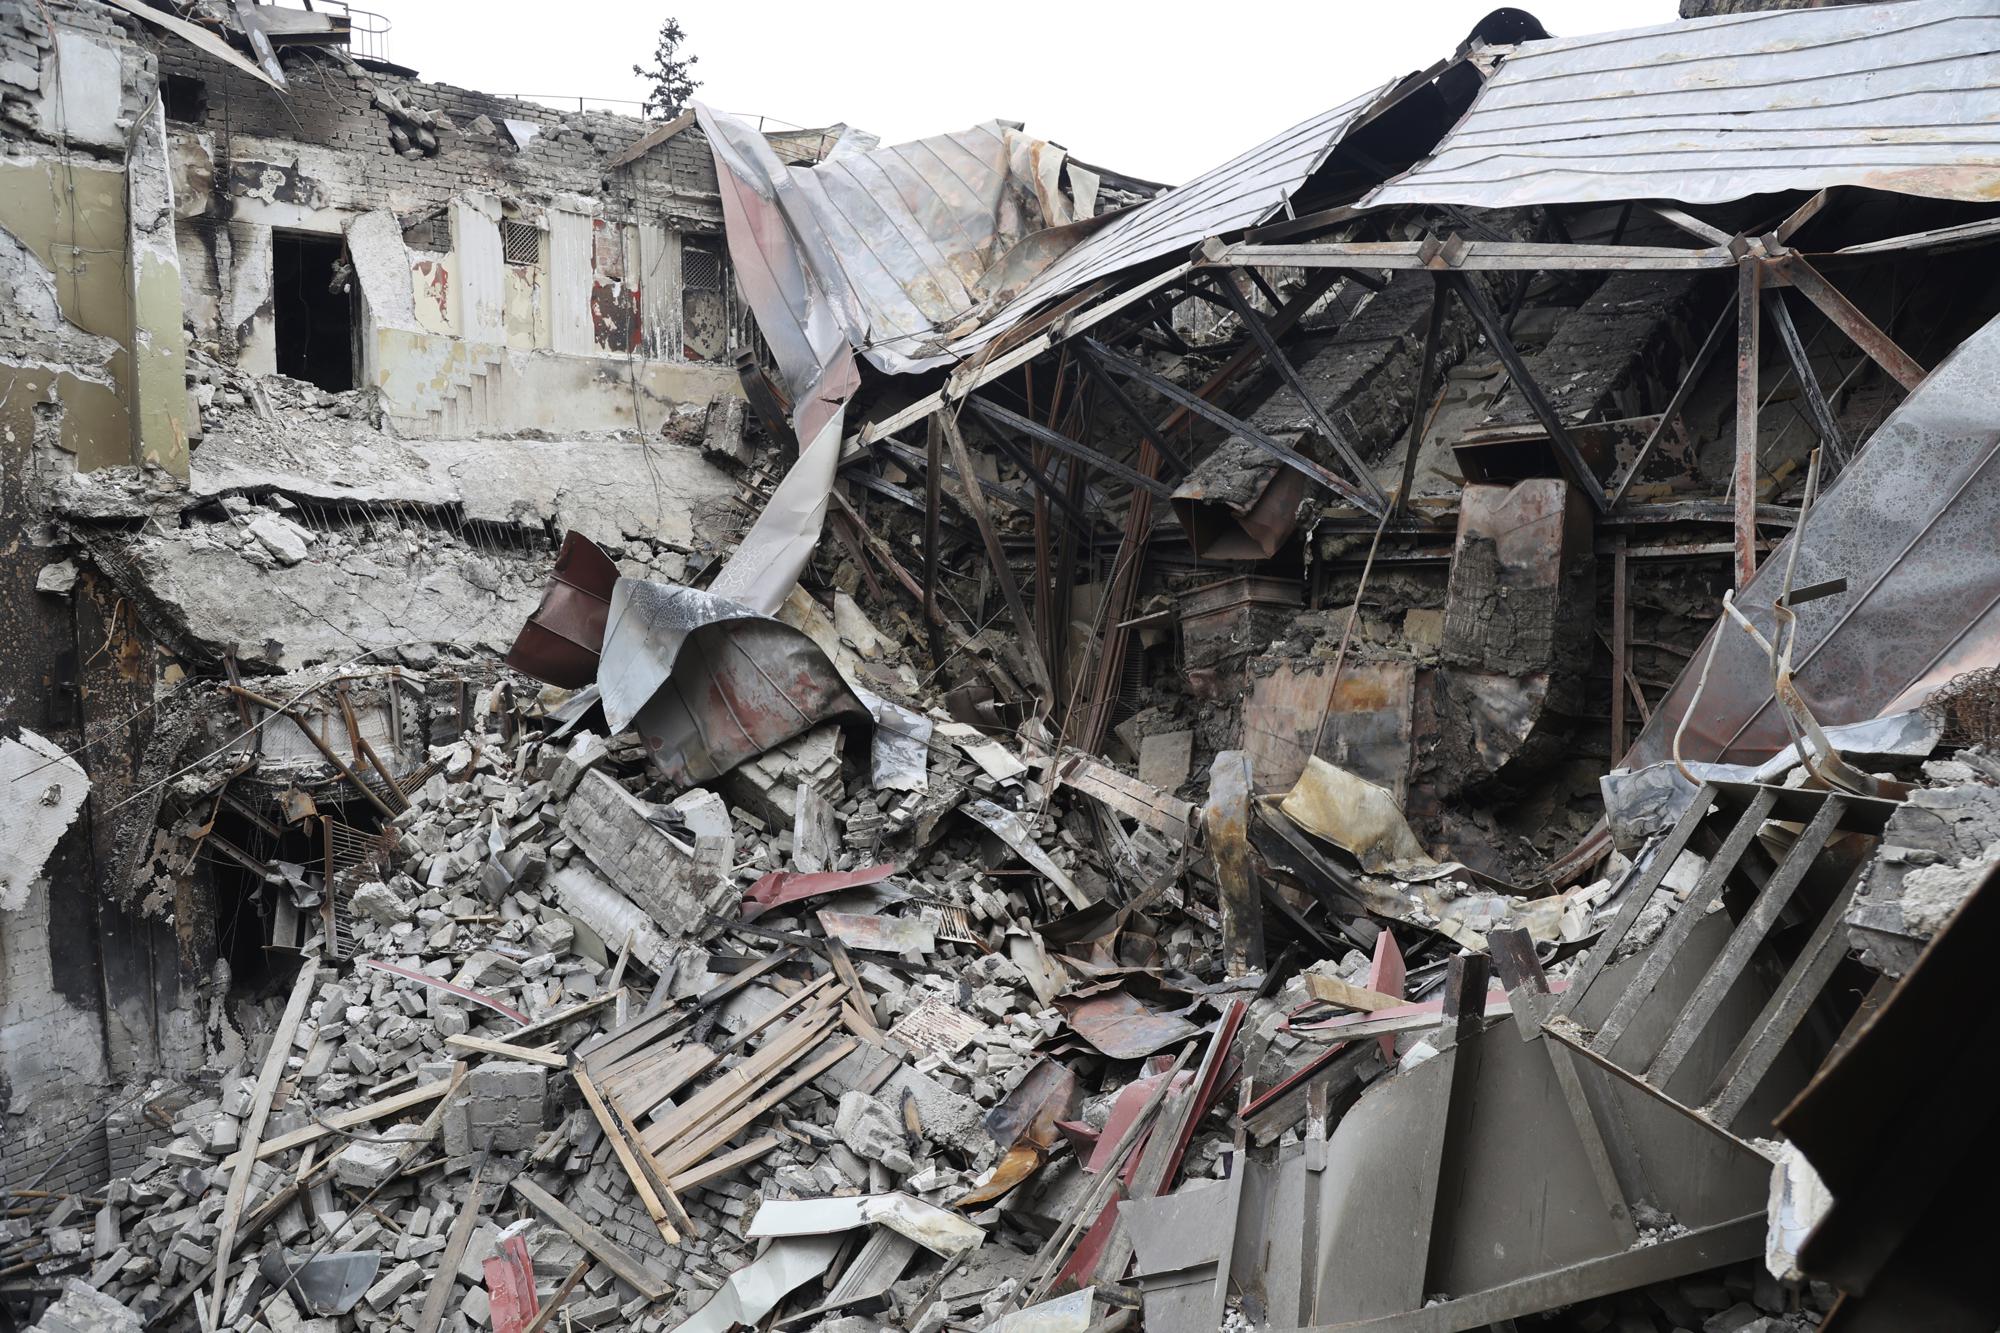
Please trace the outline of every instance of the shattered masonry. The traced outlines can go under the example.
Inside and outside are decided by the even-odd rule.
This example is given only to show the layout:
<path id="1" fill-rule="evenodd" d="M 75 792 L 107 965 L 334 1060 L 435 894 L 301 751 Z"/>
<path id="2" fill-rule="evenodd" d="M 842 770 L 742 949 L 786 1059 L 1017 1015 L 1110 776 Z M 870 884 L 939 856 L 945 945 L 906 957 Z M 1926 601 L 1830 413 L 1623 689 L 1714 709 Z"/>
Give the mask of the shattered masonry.
<path id="1" fill-rule="evenodd" d="M 853 127 L 763 129 L 704 105 L 653 123 L 420 82 L 362 10 L 208 0 L 37 0 L 0 9 L 0 1333 L 964 1329 L 1985 1333 L 2000 1322 L 1986 1239 L 2000 1174 L 1986 961 L 2000 908 L 2000 273 L 2000 2 L 1684 0 L 1676 23 L 1557 37 L 1501 8 L 1425 70 L 1359 90 L 1275 137 L 1244 107 L 1242 154 L 1176 188 L 1130 177 L 1002 120 L 895 146 Z"/>

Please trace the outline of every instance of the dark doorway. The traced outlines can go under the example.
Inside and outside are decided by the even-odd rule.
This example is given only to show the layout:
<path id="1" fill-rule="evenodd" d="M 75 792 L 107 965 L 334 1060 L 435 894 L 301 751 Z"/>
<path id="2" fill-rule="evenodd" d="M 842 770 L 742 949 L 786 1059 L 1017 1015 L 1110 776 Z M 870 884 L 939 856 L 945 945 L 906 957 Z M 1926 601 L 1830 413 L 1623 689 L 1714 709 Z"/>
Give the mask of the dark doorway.
<path id="1" fill-rule="evenodd" d="M 355 387 L 353 297 L 350 290 L 332 290 L 343 249 L 342 239 L 312 234 L 276 231 L 273 240 L 273 311 L 275 320 L 277 369 L 280 373 L 330 391 L 343 391 Z M 351 274 L 341 286 L 351 287 Z"/>

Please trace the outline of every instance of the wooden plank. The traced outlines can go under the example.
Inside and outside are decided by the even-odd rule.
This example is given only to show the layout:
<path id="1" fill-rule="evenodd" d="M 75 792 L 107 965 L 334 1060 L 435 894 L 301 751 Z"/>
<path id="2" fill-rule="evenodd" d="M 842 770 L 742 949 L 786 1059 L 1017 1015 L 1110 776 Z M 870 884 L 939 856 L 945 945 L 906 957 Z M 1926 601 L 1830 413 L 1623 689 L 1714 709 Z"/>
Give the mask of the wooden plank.
<path id="1" fill-rule="evenodd" d="M 678 1192 L 696 1188 L 770 1152 L 778 1146 L 780 1141 L 776 1136 L 766 1135 L 751 1140 L 737 1148 L 708 1160 L 673 1177 L 670 1183 L 673 1189 Z"/>
<path id="2" fill-rule="evenodd" d="M 533 1321 L 524 1329 L 522 1333 L 543 1333 L 556 1313 L 563 1305 L 585 1275 L 589 1266 L 586 1261 L 579 1261 L 571 1270 L 549 1300 L 540 1310 Z"/>
<path id="3" fill-rule="evenodd" d="M 678 1245 L 682 1235 L 668 1218 L 664 1204 L 636 1159 L 623 1128 L 614 1118 L 587 1071 L 580 1062 L 572 1072 L 578 1088 L 605 1135 L 640 1201 L 668 1245 Z"/>
<path id="4" fill-rule="evenodd" d="M 565 1068 L 569 1063 L 568 1057 L 549 1046 L 532 1048 L 467 1034 L 459 1034 L 447 1038 L 445 1043 L 448 1048 L 530 1063 L 550 1068 Z"/>
<path id="5" fill-rule="evenodd" d="M 1408 1002 L 1401 997 L 1385 994 L 1332 977 L 1304 972 L 1303 977 L 1309 994 L 1315 999 L 1353 1010 L 1371 1012 L 1403 1006 Z"/>
<path id="6" fill-rule="evenodd" d="M 525 1176 L 518 1176 L 510 1183 L 515 1192 L 649 1301 L 660 1301 L 670 1294 L 670 1289 L 638 1256 L 609 1238 Z"/>
<path id="7" fill-rule="evenodd" d="M 440 1080 L 418 1086 L 406 1092 L 324 1117 L 314 1123 L 275 1137 L 261 1144 L 256 1155 L 261 1160 L 309 1144 L 329 1135 L 412 1109 L 443 1096 L 450 1087 L 449 1080 Z"/>
<path id="8" fill-rule="evenodd" d="M 1774 873 L 1764 885 L 1687 1002 L 1661 1048 L 1645 1072 L 1648 1081 L 1666 1087 L 1771 928 L 1838 825 L 1844 803 L 1838 795 L 1829 795 Z"/>
<path id="9" fill-rule="evenodd" d="M 626 1103 L 639 1118 L 647 1117 L 663 1103 L 679 1093 L 682 1088 L 720 1062 L 722 1056 L 706 1046 L 696 1043 L 689 1046 L 662 1050 L 658 1054 L 639 1057 L 622 1065 L 617 1073 L 599 1080 L 599 1087 Z"/>
<path id="10" fill-rule="evenodd" d="M 830 993 L 806 1013 L 785 1026 L 745 1061 L 720 1075 L 680 1106 L 645 1129 L 640 1138 L 647 1152 L 657 1153 L 676 1139 L 693 1133 L 705 1122 L 725 1113 L 728 1108 L 774 1077 L 782 1066 L 821 1039 L 837 1017 L 837 1001 Z"/>
<path id="11" fill-rule="evenodd" d="M 825 953 L 834 974 L 839 978 L 848 997 L 854 1002 L 856 1016 L 864 1029 L 858 1034 L 878 1046 L 883 1036 L 873 1019 L 872 1007 L 843 942 L 830 936 L 825 940 Z"/>
<path id="12" fill-rule="evenodd" d="M 253 1093 L 250 1108 L 231 1167 L 229 1187 L 220 1217 L 210 1317 L 213 1327 L 223 1325 L 223 1306 L 235 1239 L 272 1102 L 318 976 L 319 962 L 310 958 L 303 963 L 283 1014 L 275 1030 Z"/>
<path id="13" fill-rule="evenodd" d="M 523 1026 L 509 1035 L 515 1043 L 525 1043 L 528 1039 L 558 1030 L 569 1022 L 617 1001 L 625 993 L 622 989 L 610 991 L 555 1012 L 541 1019 Z"/>
<path id="14" fill-rule="evenodd" d="M 1623 991 L 1599 1027 L 1591 1048 L 1607 1057 L 1677 955 L 1685 940 L 1719 897 L 1729 877 L 1768 818 L 1776 797 L 1769 789 L 1760 789 L 1741 813 L 1721 847 L 1686 898 L 1679 904 L 1644 954 Z"/>
<path id="15" fill-rule="evenodd" d="M 611 1033 L 588 1039 L 578 1046 L 578 1053 L 590 1059 L 593 1073 L 603 1076 L 611 1065 L 743 989 L 752 981 L 795 958 L 798 950 L 788 946 L 755 961 L 703 996 L 693 1009 L 685 1012 L 652 1014 Z"/>
<path id="16" fill-rule="evenodd" d="M 458 1269 L 480 1215 L 484 1184 L 479 1170 L 475 1170 L 436 1267 L 422 1307 L 413 1325 L 414 1333 L 436 1333 L 455 1290 Z"/>
<path id="17" fill-rule="evenodd" d="M 800 1087 L 844 1058 L 861 1044 L 856 1038 L 841 1038 L 832 1048 L 804 1066 L 774 1089 L 739 1109 L 715 1126 L 695 1137 L 671 1145 L 654 1156 L 662 1175 L 670 1180 L 726 1143 L 758 1116 L 780 1103 Z"/>

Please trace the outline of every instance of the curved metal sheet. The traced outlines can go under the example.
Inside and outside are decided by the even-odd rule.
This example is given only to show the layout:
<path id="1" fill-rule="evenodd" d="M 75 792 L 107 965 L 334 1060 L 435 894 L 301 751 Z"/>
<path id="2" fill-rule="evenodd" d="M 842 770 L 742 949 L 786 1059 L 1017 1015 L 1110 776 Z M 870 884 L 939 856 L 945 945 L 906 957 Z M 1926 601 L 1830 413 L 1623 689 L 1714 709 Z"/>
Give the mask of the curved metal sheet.
<path id="1" fill-rule="evenodd" d="M 579 689 L 595 680 L 611 592 L 619 576 L 615 563 L 598 546 L 580 533 L 569 531 L 558 554 L 553 573 L 535 612 L 530 615 L 504 660 L 514 670 L 562 688 Z"/>
<path id="2" fill-rule="evenodd" d="M 1888 418 L 1815 506 L 1805 522 L 1794 581 L 1800 588 L 1845 577 L 1847 591 L 1799 605 L 1794 679 L 1823 726 L 1849 724 L 1917 706 L 1932 690 L 1960 672 L 2000 662 L 2000 560 L 1992 536 L 2000 522 L 2000 408 L 1991 388 L 2000 377 L 2000 319 L 1995 319 L 1962 343 Z M 1683 759 L 1741 764 L 1761 762 L 1791 743 L 1773 696 L 1771 663 L 1747 635 L 1724 619 L 1710 633 L 1724 635 L 1682 743 Z M 1673 732 L 1688 712 L 1709 647 L 1706 640 L 1619 765 L 1633 770 L 1671 758 Z M 1762 565 L 1735 605 L 1768 632 L 1787 561 L 1788 538 Z"/>
<path id="3" fill-rule="evenodd" d="M 2000 4 L 1993 0 L 1901 0 L 1890 3 L 1737 14 L 1583 37 L 1522 43 L 1506 56 L 1463 118 L 1427 159 L 1369 196 L 1366 206 L 1459 205 L 1487 208 L 1647 199 L 1713 204 L 1763 193 L 1852 185 L 1917 196 L 1976 201 L 2000 200 Z"/>
<path id="4" fill-rule="evenodd" d="M 711 592 L 622 577 L 613 589 L 598 679 L 602 705 L 613 732 L 636 725 L 655 763 L 670 780 L 700 783 L 830 720 L 868 721 L 870 714 L 817 645 L 798 630 Z"/>

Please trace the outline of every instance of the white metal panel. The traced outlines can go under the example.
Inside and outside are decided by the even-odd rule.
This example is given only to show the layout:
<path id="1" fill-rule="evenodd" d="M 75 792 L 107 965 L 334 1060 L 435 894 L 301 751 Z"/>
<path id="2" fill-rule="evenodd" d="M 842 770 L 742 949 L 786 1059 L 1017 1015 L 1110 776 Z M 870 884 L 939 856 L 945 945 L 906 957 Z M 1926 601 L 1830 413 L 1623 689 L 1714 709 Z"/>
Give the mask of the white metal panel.
<path id="1" fill-rule="evenodd" d="M 1448 204 L 1492 208 L 1641 199 L 1715 203 L 1761 193 L 1851 185 L 1922 196 L 1984 201 L 2000 200 L 2000 0 L 1898 0 L 1892 3 L 1732 15 L 1592 36 L 1524 43 L 1507 55 L 1460 122 L 1428 159 L 1370 195 L 1369 206 Z"/>

